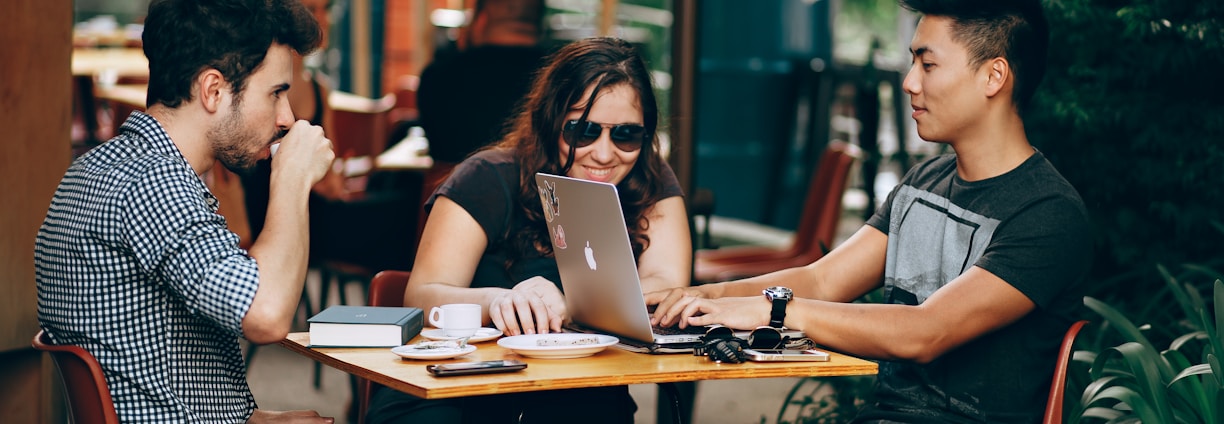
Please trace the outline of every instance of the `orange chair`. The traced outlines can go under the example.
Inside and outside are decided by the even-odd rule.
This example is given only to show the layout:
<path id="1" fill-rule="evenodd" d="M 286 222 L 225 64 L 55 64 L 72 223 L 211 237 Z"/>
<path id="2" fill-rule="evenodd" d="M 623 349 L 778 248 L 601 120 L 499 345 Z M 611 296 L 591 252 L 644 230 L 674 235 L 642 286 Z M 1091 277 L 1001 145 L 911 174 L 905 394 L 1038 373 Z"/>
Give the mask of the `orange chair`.
<path id="1" fill-rule="evenodd" d="M 398 307 L 403 306 L 404 293 L 411 273 L 407 271 L 388 270 L 377 273 L 372 279 L 368 296 L 368 306 L 381 306 Z M 374 383 L 365 379 L 357 378 L 357 397 L 354 402 L 358 405 L 358 423 L 364 423 L 366 412 L 367 414 L 371 394 L 374 388 Z"/>
<path id="2" fill-rule="evenodd" d="M 90 353 L 81 347 L 68 345 L 52 345 L 46 333 L 40 330 L 33 338 L 32 345 L 35 349 L 50 353 L 60 373 L 67 395 L 73 422 L 77 424 L 91 424 L 95 423 L 118 424 L 119 420 L 100 365 Z"/>
<path id="3" fill-rule="evenodd" d="M 388 142 L 388 115 L 396 103 L 396 95 L 390 92 L 377 100 L 334 90 L 329 95 L 328 103 L 332 110 L 331 120 L 328 135 L 333 144 L 341 173 L 346 179 L 346 187 L 351 193 L 364 193 L 366 177 L 373 169 L 376 156 L 384 151 Z"/>
<path id="4" fill-rule="evenodd" d="M 425 203 L 441 183 L 447 179 L 457 164 L 448 162 L 435 161 L 431 167 L 425 171 L 422 183 L 420 209 L 418 212 L 418 219 L 416 237 L 418 244 L 423 231 L 423 229 L 428 217 L 424 209 Z"/>
<path id="5" fill-rule="evenodd" d="M 1088 321 L 1081 320 L 1074 323 L 1066 332 L 1059 350 L 1058 359 L 1052 381 L 1043 423 L 1048 424 L 1061 424 L 1063 420 L 1063 403 L 1065 395 L 1066 378 L 1068 369 L 1073 353 L 1073 344 L 1078 334 Z"/>
<path id="6" fill-rule="evenodd" d="M 399 129 L 406 135 L 408 129 L 404 126 L 415 126 L 419 120 L 419 113 L 417 108 L 416 95 L 419 84 L 419 77 L 412 75 L 403 75 L 395 79 L 394 93 L 396 97 L 396 102 L 388 115 L 388 127 L 393 135 Z M 398 141 L 396 138 L 391 141 Z"/>
<path id="7" fill-rule="evenodd" d="M 826 251 L 832 247 L 840 219 L 842 200 L 851 166 L 861 155 L 858 146 L 836 141 L 830 143 L 824 152 L 810 182 L 799 225 L 795 232 L 792 244 L 784 249 L 759 246 L 742 246 L 696 251 L 694 266 L 694 279 L 698 284 L 758 275 L 782 269 L 809 264 L 823 256 Z"/>

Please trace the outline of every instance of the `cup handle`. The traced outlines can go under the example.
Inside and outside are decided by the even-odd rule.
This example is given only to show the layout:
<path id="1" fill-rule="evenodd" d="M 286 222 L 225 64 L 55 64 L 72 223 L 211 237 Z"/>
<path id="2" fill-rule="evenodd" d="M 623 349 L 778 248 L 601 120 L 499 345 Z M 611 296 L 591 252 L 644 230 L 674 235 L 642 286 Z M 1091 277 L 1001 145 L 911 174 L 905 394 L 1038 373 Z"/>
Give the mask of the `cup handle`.
<path id="1" fill-rule="evenodd" d="M 443 310 L 438 307 L 433 307 L 430 312 L 429 319 L 430 324 L 436 328 L 443 328 Z"/>

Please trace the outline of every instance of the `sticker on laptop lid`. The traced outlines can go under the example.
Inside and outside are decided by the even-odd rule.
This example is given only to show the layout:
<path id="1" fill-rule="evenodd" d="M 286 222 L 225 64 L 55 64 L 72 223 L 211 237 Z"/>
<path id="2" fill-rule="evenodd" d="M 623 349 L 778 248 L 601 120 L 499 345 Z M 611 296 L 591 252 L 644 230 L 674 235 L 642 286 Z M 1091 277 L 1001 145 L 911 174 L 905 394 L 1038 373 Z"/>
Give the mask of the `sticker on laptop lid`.
<path id="1" fill-rule="evenodd" d="M 553 227 L 552 234 L 555 247 L 559 249 L 566 249 L 567 246 L 564 229 L 560 224 Z"/>
<path id="2" fill-rule="evenodd" d="M 559 199 L 556 195 L 556 187 L 555 182 L 549 181 L 543 181 L 543 186 L 539 187 L 541 198 L 542 208 L 547 222 L 552 222 L 556 216 L 560 216 L 560 210 Z"/>

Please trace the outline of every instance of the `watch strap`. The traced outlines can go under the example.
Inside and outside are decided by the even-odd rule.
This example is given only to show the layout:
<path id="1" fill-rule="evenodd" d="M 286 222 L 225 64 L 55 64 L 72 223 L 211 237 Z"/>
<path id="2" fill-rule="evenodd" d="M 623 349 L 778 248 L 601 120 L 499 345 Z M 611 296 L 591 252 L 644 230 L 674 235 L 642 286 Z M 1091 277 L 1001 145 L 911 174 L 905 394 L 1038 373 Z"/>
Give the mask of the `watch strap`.
<path id="1" fill-rule="evenodd" d="M 782 328 L 786 312 L 786 307 L 789 302 L 787 299 L 777 298 L 772 298 L 771 300 L 772 304 L 771 317 L 770 316 L 769 326 L 776 328 Z"/>

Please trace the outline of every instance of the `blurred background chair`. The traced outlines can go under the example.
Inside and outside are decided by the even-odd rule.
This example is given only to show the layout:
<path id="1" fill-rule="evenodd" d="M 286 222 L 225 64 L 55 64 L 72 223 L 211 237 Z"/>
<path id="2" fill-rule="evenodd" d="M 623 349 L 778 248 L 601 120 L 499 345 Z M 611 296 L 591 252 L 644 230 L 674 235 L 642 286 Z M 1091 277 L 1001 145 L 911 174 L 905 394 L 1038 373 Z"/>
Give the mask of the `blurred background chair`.
<path id="1" fill-rule="evenodd" d="M 783 249 L 763 246 L 733 246 L 710 250 L 706 249 L 696 251 L 694 266 L 694 281 L 698 284 L 758 275 L 786 268 L 805 265 L 819 259 L 832 247 L 840 218 L 843 197 L 852 165 L 860 157 L 859 148 L 844 142 L 834 141 L 827 146 L 813 174 L 804 203 L 800 222 L 790 245 Z"/>
<path id="2" fill-rule="evenodd" d="M 67 396 L 73 423 L 78 424 L 118 424 L 119 420 L 100 365 L 90 353 L 81 347 L 68 345 L 53 345 L 45 332 L 40 330 L 33 338 L 32 345 L 36 350 L 50 353 L 60 374 Z"/>
<path id="3" fill-rule="evenodd" d="M 409 133 L 409 129 L 419 125 L 419 112 L 417 106 L 417 90 L 420 78 L 415 75 L 402 75 L 395 79 L 393 90 L 396 100 L 394 107 L 388 112 L 388 139 L 391 146 L 406 137 Z"/>
<path id="4" fill-rule="evenodd" d="M 328 137 L 332 141 L 337 159 L 336 167 L 346 179 L 346 185 L 350 192 L 361 194 L 366 189 L 365 185 L 368 175 L 374 169 L 374 158 L 385 150 L 388 144 L 388 117 L 391 111 L 396 105 L 396 94 L 389 93 L 380 98 L 368 98 L 336 90 L 329 93 L 328 104 L 332 110 L 332 120 Z"/>
<path id="5" fill-rule="evenodd" d="M 399 307 L 403 306 L 404 293 L 411 273 L 409 271 L 388 270 L 377 273 L 371 280 L 367 303 L 371 306 L 378 306 Z M 357 406 L 357 423 L 364 423 L 370 400 L 375 383 L 365 379 L 356 378 L 356 392 L 353 403 Z"/>
<path id="6" fill-rule="evenodd" d="M 431 167 L 424 173 L 419 206 L 416 234 L 418 243 L 428 216 L 424 208 L 425 203 L 440 184 L 442 184 L 449 176 L 456 164 L 448 162 L 443 162 L 435 161 Z M 415 245 L 414 247 L 414 257 L 415 255 Z"/>

